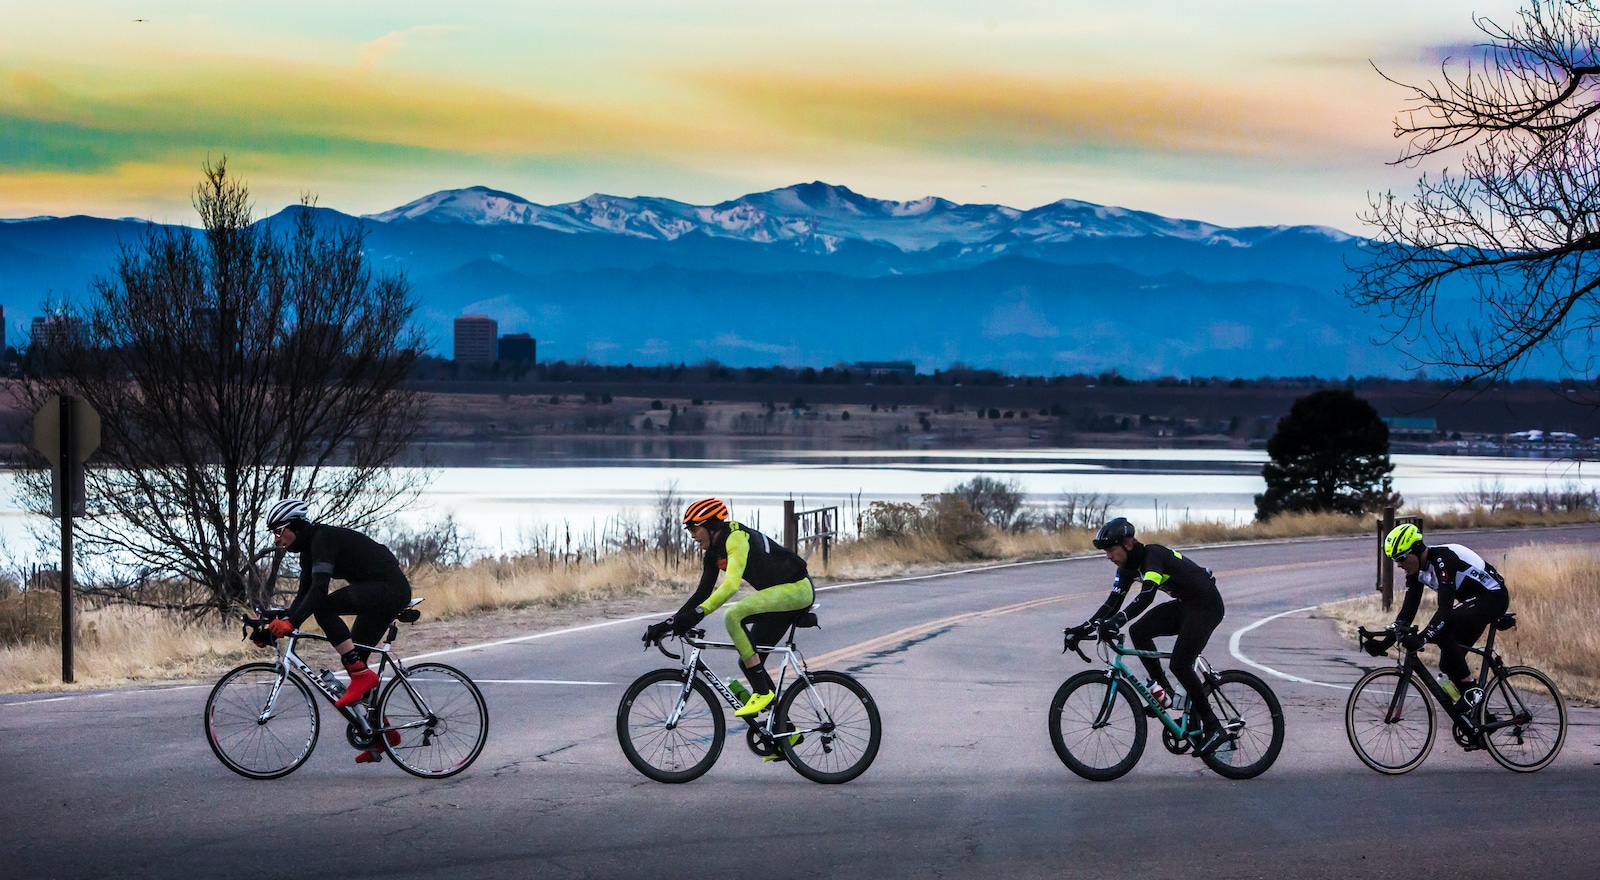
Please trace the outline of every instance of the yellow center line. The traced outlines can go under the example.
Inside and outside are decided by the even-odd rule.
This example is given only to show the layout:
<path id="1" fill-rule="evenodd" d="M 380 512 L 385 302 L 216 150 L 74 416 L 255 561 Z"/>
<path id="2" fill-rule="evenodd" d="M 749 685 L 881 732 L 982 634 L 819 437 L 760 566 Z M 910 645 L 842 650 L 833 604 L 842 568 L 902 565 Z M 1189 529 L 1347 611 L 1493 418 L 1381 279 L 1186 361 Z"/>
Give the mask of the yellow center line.
<path id="1" fill-rule="evenodd" d="M 976 620 L 998 616 L 1070 599 L 1094 596 L 1095 592 L 1079 593 L 1042 598 L 991 609 L 960 614 L 909 627 L 809 659 L 808 666 L 819 667 L 851 659 L 904 642 L 940 629 Z"/>

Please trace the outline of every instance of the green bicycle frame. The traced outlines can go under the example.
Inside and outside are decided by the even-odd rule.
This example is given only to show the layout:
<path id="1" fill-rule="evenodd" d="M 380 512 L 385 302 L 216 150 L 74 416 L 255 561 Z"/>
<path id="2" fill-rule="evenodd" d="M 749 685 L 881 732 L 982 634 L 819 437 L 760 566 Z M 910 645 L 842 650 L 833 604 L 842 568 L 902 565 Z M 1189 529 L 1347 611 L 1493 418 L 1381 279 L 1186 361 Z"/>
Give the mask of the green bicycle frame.
<path id="1" fill-rule="evenodd" d="M 1100 641 L 1098 649 L 1107 665 L 1107 673 L 1111 680 L 1104 705 L 1095 723 L 1096 727 L 1104 725 L 1109 718 L 1120 685 L 1129 687 L 1172 735 L 1180 740 L 1187 735 L 1190 714 L 1187 708 L 1193 705 L 1193 695 L 1187 695 L 1185 712 L 1179 715 L 1177 720 L 1157 701 L 1136 675 L 1124 662 L 1124 657 L 1135 657 L 1157 659 L 1171 658 L 1171 653 L 1125 648 L 1120 643 Z M 1207 668 L 1201 678 L 1208 678 L 1211 671 Z M 1204 663 L 1203 659 L 1197 659 L 1197 663 Z"/>

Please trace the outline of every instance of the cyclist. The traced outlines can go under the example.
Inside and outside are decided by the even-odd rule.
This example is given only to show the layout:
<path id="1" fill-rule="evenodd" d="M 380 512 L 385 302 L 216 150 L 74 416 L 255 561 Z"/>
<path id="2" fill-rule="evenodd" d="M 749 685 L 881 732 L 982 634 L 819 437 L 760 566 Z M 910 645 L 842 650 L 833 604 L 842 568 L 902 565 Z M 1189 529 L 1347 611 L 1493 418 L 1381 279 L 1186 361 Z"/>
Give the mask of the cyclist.
<path id="1" fill-rule="evenodd" d="M 705 553 L 702 577 L 695 592 L 673 616 L 648 628 L 643 641 L 650 645 L 670 632 L 681 637 L 733 596 L 744 580 L 757 592 L 727 607 L 723 622 L 738 651 L 742 667 L 750 683 L 751 696 L 734 714 L 739 717 L 754 716 L 767 707 L 775 697 L 775 685 L 764 667 L 765 654 L 757 654 L 753 644 L 771 644 L 780 638 L 798 614 L 811 607 L 815 596 L 804 559 L 759 532 L 732 520 L 727 505 L 717 498 L 706 498 L 688 505 L 682 524 Z"/>
<path id="2" fill-rule="evenodd" d="M 356 647 L 356 642 L 373 646 L 411 598 L 411 587 L 394 554 L 387 547 L 352 529 L 309 522 L 310 506 L 300 498 L 278 500 L 267 512 L 266 523 L 277 547 L 300 554 L 300 580 L 298 592 L 288 611 L 266 625 L 274 637 L 285 637 L 309 617 L 314 617 L 349 673 L 349 686 L 335 703 L 340 709 L 353 705 L 379 684 L 379 676 L 365 665 L 369 650 Z M 355 763 L 371 763 L 381 759 L 381 749 L 373 748 L 359 752 Z M 329 584 L 334 577 L 347 581 L 345 588 L 329 593 Z M 355 615 L 354 628 L 347 627 L 340 615 Z"/>
<path id="3" fill-rule="evenodd" d="M 1454 683 L 1460 693 L 1455 709 L 1468 709 L 1481 698 L 1481 692 L 1468 667 L 1465 650 L 1476 643 L 1488 625 L 1505 614 L 1509 606 L 1509 594 L 1502 576 L 1476 553 L 1463 545 L 1447 544 L 1430 547 L 1425 544 L 1417 526 L 1407 523 L 1396 527 L 1385 537 L 1384 552 L 1406 573 L 1406 593 L 1392 629 L 1409 629 L 1420 604 L 1423 587 L 1437 591 L 1438 608 L 1426 627 L 1400 639 L 1405 648 L 1418 650 L 1431 641 L 1440 649 L 1439 669 Z"/>
<path id="4" fill-rule="evenodd" d="M 1139 618 L 1128 630 L 1133 645 L 1141 651 L 1154 651 L 1156 636 L 1177 635 L 1170 659 L 1171 671 L 1189 696 L 1191 706 L 1202 722 L 1202 730 L 1192 739 L 1197 755 L 1212 754 L 1227 738 L 1202 691 L 1202 683 L 1194 664 L 1224 616 L 1224 605 L 1212 573 L 1176 551 L 1160 545 L 1141 543 L 1135 539 L 1135 527 L 1124 517 L 1116 517 L 1103 525 L 1092 542 L 1118 567 L 1109 597 L 1087 622 L 1066 632 L 1069 639 L 1094 631 L 1103 639 L 1113 638 L 1130 619 Z M 1172 687 L 1156 658 L 1140 657 L 1152 681 L 1161 689 L 1152 693 L 1165 703 Z M 1139 617 L 1152 602 L 1158 589 L 1174 597 Z M 1130 605 L 1118 611 L 1135 582 L 1142 586 Z"/>

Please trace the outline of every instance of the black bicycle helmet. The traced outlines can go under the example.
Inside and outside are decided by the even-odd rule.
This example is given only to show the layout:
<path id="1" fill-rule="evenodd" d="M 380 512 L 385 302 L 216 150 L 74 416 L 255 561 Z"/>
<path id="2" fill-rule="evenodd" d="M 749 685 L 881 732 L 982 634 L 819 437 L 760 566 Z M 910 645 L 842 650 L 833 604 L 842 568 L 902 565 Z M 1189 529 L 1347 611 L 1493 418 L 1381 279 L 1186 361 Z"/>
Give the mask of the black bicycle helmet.
<path id="1" fill-rule="evenodd" d="M 1105 523 L 1100 529 L 1093 540 L 1093 544 L 1096 549 L 1105 550 L 1113 546 L 1120 545 L 1124 540 L 1135 536 L 1135 528 L 1125 517 L 1117 517 Z"/>

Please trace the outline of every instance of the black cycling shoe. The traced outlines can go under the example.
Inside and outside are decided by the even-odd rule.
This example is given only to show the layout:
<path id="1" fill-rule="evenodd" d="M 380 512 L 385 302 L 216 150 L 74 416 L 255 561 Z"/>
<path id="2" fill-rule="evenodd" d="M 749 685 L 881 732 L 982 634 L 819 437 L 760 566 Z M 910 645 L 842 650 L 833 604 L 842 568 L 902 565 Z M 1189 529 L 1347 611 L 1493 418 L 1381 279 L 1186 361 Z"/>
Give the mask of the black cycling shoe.
<path id="1" fill-rule="evenodd" d="M 1231 737 L 1220 727 L 1207 734 L 1202 734 L 1195 743 L 1194 753 L 1198 758 L 1210 755 L 1229 742 Z"/>

